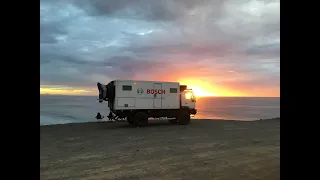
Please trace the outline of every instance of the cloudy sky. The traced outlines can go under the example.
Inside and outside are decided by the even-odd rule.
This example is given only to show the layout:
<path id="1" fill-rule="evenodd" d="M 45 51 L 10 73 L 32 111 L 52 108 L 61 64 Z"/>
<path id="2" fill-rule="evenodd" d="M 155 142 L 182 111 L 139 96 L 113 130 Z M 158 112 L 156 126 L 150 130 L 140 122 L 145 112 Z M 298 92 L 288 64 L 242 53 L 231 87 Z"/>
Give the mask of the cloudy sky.
<path id="1" fill-rule="evenodd" d="M 199 95 L 242 96 L 280 96 L 280 0 L 118 0 L 40 0 L 40 92 L 56 94 L 97 94 L 96 82 L 107 83 L 114 79 L 130 79 L 147 80 L 178 81 L 189 85 L 197 91 Z"/>

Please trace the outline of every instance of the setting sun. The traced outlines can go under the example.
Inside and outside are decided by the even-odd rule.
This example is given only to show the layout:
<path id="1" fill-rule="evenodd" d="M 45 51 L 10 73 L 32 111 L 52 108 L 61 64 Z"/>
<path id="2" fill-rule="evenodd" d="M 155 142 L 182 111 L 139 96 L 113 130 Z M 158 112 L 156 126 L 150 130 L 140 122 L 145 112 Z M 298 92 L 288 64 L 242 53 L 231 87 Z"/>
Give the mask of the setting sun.
<path id="1" fill-rule="evenodd" d="M 239 96 L 244 95 L 218 86 L 215 86 L 210 83 L 204 81 L 192 79 L 185 80 L 183 79 L 178 81 L 181 83 L 179 84 L 186 85 L 187 85 L 188 89 L 192 89 L 193 90 L 196 97 L 202 97 L 219 96 Z"/>
<path id="2" fill-rule="evenodd" d="M 211 93 L 206 91 L 200 87 L 196 86 L 194 86 L 190 85 L 189 87 L 188 85 L 188 88 L 193 90 L 195 96 L 197 97 L 212 96 L 218 96 L 214 93 Z"/>
<path id="3" fill-rule="evenodd" d="M 181 85 L 187 85 L 188 89 L 192 89 L 196 97 L 211 96 L 217 96 L 219 95 L 214 92 L 209 84 L 201 81 L 189 80 L 181 80 L 179 81 Z"/>

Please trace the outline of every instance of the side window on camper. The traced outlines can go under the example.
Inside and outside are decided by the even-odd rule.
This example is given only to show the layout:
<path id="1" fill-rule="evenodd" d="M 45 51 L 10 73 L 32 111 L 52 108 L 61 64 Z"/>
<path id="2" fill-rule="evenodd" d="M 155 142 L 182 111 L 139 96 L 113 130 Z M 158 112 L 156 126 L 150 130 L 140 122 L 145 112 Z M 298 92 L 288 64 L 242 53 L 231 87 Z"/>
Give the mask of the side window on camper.
<path id="1" fill-rule="evenodd" d="M 132 86 L 130 85 L 123 85 L 122 88 L 123 91 L 132 91 Z"/>
<path id="2" fill-rule="evenodd" d="M 170 93 L 177 93 L 178 92 L 177 88 L 170 88 Z"/>

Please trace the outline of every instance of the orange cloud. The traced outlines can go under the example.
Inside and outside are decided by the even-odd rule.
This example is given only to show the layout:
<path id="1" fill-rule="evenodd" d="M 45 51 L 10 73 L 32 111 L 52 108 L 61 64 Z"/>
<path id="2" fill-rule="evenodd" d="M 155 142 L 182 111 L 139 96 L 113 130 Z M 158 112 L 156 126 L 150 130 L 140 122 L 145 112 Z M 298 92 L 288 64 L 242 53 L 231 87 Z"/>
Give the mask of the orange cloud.
<path id="1" fill-rule="evenodd" d="M 255 77 L 244 74 L 238 73 L 230 69 L 226 66 L 221 66 L 213 68 L 199 63 L 194 63 L 190 60 L 188 61 L 184 61 L 184 63 L 177 61 L 177 64 L 170 67 L 167 66 L 163 68 L 160 67 L 154 71 L 147 73 L 139 72 L 133 77 L 126 79 L 145 80 L 164 81 L 179 82 L 183 85 L 187 85 L 189 88 L 193 89 L 197 97 L 214 96 L 238 96 L 246 97 L 244 96 L 257 97 L 280 97 L 280 91 L 279 87 L 265 82 L 259 84 L 260 77 Z M 54 94 L 77 95 L 97 95 L 98 91 L 93 83 L 91 88 L 76 89 L 64 88 L 40 88 L 40 94 Z M 106 84 L 107 82 L 101 82 Z"/>

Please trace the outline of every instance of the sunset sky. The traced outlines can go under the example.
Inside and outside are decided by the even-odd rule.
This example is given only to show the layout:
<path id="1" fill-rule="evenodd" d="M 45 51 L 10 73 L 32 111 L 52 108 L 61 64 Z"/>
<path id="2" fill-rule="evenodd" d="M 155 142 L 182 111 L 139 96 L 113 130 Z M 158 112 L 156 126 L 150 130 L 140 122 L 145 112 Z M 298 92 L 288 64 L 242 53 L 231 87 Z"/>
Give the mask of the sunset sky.
<path id="1" fill-rule="evenodd" d="M 241 96 L 280 97 L 280 0 L 267 0 L 263 1 L 251 0 L 40 0 L 40 94 L 97 95 L 96 82 L 106 83 L 115 79 L 155 80 L 166 81 L 177 81 L 192 87 L 198 96 Z"/>

